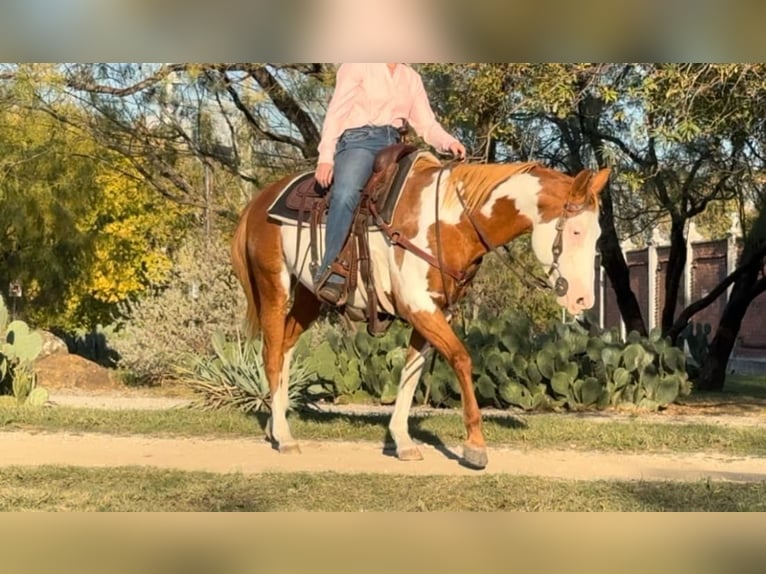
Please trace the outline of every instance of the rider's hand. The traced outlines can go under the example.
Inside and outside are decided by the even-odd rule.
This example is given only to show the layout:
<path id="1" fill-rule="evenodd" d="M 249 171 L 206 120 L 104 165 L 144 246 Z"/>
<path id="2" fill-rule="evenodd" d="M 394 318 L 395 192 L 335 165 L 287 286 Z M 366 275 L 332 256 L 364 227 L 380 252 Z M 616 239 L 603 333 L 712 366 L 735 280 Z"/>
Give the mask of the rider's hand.
<path id="1" fill-rule="evenodd" d="M 464 145 L 457 140 L 450 145 L 448 149 L 451 154 L 457 159 L 464 160 L 466 157 L 466 149 Z"/>
<path id="2" fill-rule="evenodd" d="M 329 188 L 332 181 L 333 173 L 333 164 L 329 163 L 319 163 L 315 172 L 315 178 L 320 186 L 323 188 Z"/>

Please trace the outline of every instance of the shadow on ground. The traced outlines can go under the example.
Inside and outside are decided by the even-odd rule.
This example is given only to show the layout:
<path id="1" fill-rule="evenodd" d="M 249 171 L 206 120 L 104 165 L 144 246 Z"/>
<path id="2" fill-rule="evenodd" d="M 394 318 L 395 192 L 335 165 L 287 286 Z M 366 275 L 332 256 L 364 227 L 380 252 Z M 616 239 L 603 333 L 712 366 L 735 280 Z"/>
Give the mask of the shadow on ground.
<path id="1" fill-rule="evenodd" d="M 300 418 L 304 421 L 330 425 L 342 422 L 350 426 L 360 426 L 378 428 L 386 434 L 383 442 L 382 453 L 387 456 L 396 456 L 395 444 L 388 428 L 391 413 L 349 413 L 306 411 L 299 413 Z M 410 435 L 416 441 L 431 446 L 447 458 L 463 465 L 462 458 L 455 453 L 436 432 L 426 427 L 424 423 L 430 419 L 429 415 L 419 414 L 409 418 Z M 504 428 L 522 430 L 527 428 L 527 423 L 521 419 L 511 414 L 493 415 L 486 415 L 482 417 L 484 423 L 491 422 L 496 425 Z M 267 434 L 268 413 L 258 413 L 254 415 L 261 429 Z"/>

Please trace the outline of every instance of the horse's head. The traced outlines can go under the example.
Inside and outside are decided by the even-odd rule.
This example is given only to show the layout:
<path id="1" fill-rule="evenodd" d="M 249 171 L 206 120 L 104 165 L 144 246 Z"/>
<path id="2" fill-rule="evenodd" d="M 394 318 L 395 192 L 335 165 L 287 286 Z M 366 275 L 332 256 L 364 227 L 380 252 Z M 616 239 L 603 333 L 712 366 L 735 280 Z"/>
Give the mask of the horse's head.
<path id="1" fill-rule="evenodd" d="M 563 194 L 559 188 L 555 193 L 540 193 L 538 207 L 542 218 L 534 226 L 532 232 L 532 247 L 535 254 L 548 272 L 548 278 L 557 296 L 557 302 L 575 316 L 594 305 L 594 282 L 596 243 L 600 235 L 598 196 L 606 184 L 610 173 L 610 169 L 603 169 L 595 174 L 589 170 L 584 170 L 571 180 Z"/>

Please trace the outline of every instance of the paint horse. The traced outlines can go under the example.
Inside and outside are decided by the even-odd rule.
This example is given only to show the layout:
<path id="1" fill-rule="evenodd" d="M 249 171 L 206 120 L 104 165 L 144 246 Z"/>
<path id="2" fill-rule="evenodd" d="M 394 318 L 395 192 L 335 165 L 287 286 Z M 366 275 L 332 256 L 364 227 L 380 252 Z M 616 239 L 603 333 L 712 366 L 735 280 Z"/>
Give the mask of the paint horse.
<path id="1" fill-rule="evenodd" d="M 411 168 L 392 216 L 391 229 L 409 242 L 393 241 L 379 229 L 370 229 L 369 245 L 380 311 L 403 318 L 413 329 L 389 427 L 399 460 L 421 460 L 422 455 L 408 433 L 408 418 L 414 392 L 425 363 L 424 354 L 433 346 L 451 366 L 460 384 L 466 439 L 463 445 L 463 465 L 484 469 L 488 460 L 479 407 L 474 392 L 471 357 L 450 326 L 450 308 L 464 292 L 485 254 L 529 231 L 535 256 L 550 271 L 546 279 L 555 290 L 559 304 L 575 315 L 593 306 L 596 242 L 600 234 L 598 215 L 599 195 L 608 180 L 610 170 L 582 171 L 575 177 L 535 164 L 442 164 L 432 154 L 421 154 Z M 263 189 L 244 209 L 232 240 L 232 262 L 247 299 L 247 321 L 250 337 L 261 328 L 263 360 L 272 399 L 267 435 L 279 452 L 301 452 L 287 423 L 289 363 L 297 340 L 319 315 L 321 303 L 314 294 L 308 259 L 308 240 L 298 238 L 301 229 L 270 218 L 266 211 L 293 178 L 288 177 Z M 366 303 L 365 288 L 359 287 L 346 303 L 364 310 Z"/>

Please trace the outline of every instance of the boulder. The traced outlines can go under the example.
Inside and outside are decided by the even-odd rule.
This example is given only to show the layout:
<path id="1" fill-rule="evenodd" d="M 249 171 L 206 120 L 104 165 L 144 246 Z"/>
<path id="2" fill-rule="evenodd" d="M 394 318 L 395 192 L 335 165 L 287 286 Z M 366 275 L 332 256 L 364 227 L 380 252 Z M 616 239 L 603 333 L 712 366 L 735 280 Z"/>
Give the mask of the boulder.
<path id="1" fill-rule="evenodd" d="M 39 332 L 43 340 L 42 350 L 37 359 L 38 360 L 48 356 L 54 355 L 69 354 L 68 347 L 64 340 L 58 337 L 49 331 L 41 330 Z"/>

